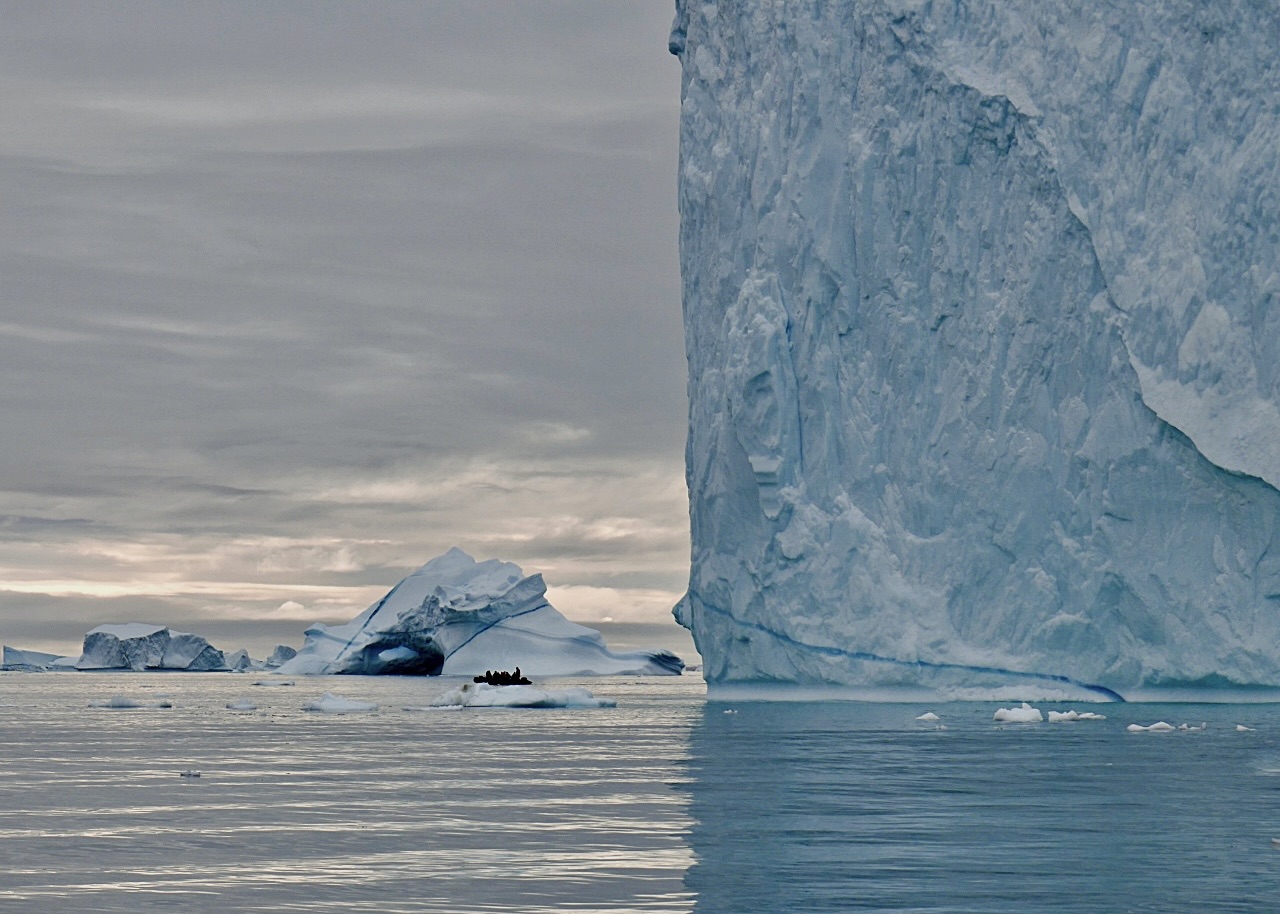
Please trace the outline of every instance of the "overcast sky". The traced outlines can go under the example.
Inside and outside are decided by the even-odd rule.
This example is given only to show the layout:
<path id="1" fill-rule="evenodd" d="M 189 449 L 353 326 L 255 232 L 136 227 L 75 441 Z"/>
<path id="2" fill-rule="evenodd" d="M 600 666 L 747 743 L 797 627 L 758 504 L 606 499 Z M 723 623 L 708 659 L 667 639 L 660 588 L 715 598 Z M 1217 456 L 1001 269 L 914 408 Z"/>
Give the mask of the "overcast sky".
<path id="1" fill-rule="evenodd" d="M 346 621 L 413 568 L 456 543 L 479 558 L 500 557 L 546 575 L 553 602 L 574 619 L 665 620 L 687 577 L 688 533 L 682 455 L 686 416 L 675 197 L 679 64 L 666 50 L 672 0 L 223 3 L 7 3 L 0 26 L 0 356 L 0 641 L 21 646 L 71 649 L 92 624 L 138 618 L 217 635 L 265 622 L 299 636 L 307 621 Z"/>

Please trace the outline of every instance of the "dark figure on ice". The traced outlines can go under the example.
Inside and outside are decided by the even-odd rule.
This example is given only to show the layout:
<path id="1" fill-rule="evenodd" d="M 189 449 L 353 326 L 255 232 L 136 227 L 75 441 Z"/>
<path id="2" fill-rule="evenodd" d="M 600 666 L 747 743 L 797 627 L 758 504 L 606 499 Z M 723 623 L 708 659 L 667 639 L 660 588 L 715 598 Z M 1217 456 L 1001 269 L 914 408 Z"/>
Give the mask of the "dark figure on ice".
<path id="1" fill-rule="evenodd" d="M 532 685 L 531 680 L 521 675 L 520 668 L 516 667 L 514 672 L 487 670 L 484 676 L 473 676 L 473 682 L 499 686 L 516 685 Z"/>

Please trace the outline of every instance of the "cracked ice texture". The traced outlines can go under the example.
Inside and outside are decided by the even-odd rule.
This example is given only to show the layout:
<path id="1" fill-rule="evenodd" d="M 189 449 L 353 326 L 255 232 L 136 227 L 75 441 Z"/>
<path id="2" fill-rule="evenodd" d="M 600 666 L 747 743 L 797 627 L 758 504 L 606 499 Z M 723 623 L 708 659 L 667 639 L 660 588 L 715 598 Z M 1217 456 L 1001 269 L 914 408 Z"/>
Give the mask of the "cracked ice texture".
<path id="1" fill-rule="evenodd" d="M 712 686 L 748 681 L 948 690 L 1067 679 L 1128 693 L 1184 685 L 1280 685 L 1280 233 L 1280 21 L 1267 4 L 1171 2 L 760 2 L 679 3 L 671 44 L 683 64 L 680 177 L 681 249 L 691 406 L 687 461 L 693 543 L 691 582 L 676 616 L 693 631 Z"/>

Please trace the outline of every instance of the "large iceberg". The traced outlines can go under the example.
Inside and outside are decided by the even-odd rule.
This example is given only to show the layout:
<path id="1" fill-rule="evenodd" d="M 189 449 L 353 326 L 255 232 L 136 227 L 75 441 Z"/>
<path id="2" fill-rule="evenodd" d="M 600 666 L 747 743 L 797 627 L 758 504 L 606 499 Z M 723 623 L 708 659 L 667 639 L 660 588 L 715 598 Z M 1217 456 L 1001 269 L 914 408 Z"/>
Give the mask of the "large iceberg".
<path id="1" fill-rule="evenodd" d="M 226 669 L 223 653 L 210 645 L 208 641 L 199 635 L 173 631 L 163 626 L 135 622 L 97 626 L 86 634 L 81 654 L 74 667 L 80 670 L 122 670 L 216 671 Z"/>
<path id="2" fill-rule="evenodd" d="M 675 615 L 694 635 L 713 694 L 734 684 L 833 685 L 882 696 L 1019 692 L 1119 698 L 1280 684 L 1280 45 L 1271 5 L 1114 0 L 976 0 L 964 4 L 898 0 L 832 0 L 826 3 L 680 3 L 670 42 L 683 67 L 679 189 L 682 276 L 691 402 L 687 462 L 693 548 L 689 588 Z"/>
<path id="3" fill-rule="evenodd" d="M 521 668 L 525 674 L 545 676 L 585 674 L 680 674 L 684 664 L 673 654 L 664 650 L 617 653 L 609 650 L 598 632 L 567 620 L 548 603 L 541 574 L 526 576 L 517 565 L 493 560 L 479 562 L 455 547 L 403 579 L 390 592 L 350 622 L 340 626 L 314 625 L 306 631 L 306 642 L 298 654 L 278 667 L 279 674 L 329 674 L 476 675 L 492 669 Z"/>

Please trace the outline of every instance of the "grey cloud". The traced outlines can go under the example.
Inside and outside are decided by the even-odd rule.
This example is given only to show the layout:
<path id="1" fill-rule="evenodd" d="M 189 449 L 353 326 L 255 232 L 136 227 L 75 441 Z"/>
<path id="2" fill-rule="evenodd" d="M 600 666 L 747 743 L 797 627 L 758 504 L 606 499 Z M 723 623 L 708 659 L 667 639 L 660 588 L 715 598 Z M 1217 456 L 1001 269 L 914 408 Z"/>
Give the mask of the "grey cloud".
<path id="1" fill-rule="evenodd" d="M 43 544 L 74 541 L 78 525 L 105 541 L 141 546 L 176 537 L 193 558 L 212 543 L 259 535 L 303 542 L 319 534 L 369 542 L 361 571 L 298 570 L 296 581 L 371 584 L 456 542 L 574 569 L 561 584 L 680 579 L 688 556 L 684 507 L 652 474 L 679 478 L 686 413 L 674 195 L 679 68 L 664 52 L 669 1 L 502 3 L 10 5 L 0 26 L 0 179 L 8 196 L 0 218 L 0 407 L 0 514 L 52 520 L 6 528 L 0 564 L 13 570 L 38 561 Z M 662 533 L 606 542 L 581 531 L 599 516 L 630 516 Z M 407 479 L 415 496 L 321 497 L 326 487 Z M 217 572 L 239 582 L 263 573 L 242 555 Z M 573 515 L 578 532 L 540 532 L 539 516 Z M 97 558 L 84 560 L 105 577 L 128 570 Z M 59 567 L 31 565 L 31 578 L 58 577 Z M 205 614 L 229 611 L 234 601 L 209 600 Z M 532 528 L 529 542 L 511 539 L 514 524 Z"/>

